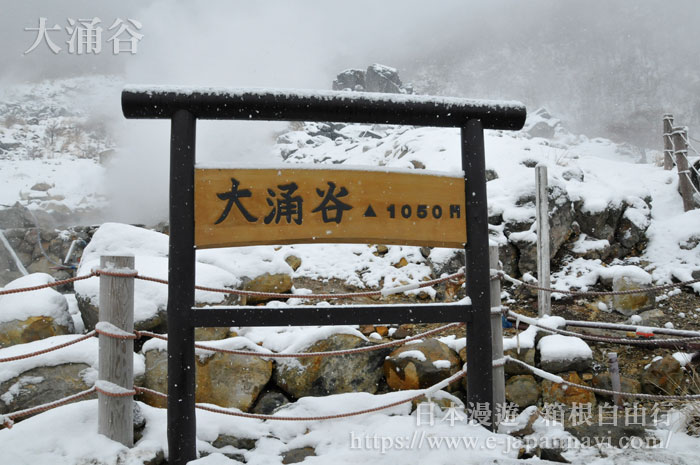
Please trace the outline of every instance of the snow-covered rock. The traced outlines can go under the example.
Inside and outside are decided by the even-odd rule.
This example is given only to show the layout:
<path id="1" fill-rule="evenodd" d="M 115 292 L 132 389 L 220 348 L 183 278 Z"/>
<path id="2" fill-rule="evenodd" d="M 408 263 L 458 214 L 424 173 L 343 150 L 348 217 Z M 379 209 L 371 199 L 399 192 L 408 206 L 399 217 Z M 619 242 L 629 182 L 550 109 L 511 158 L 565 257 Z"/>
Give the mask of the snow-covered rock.
<path id="1" fill-rule="evenodd" d="M 460 359 L 457 353 L 451 349 L 445 344 L 435 339 L 427 339 L 423 341 L 403 346 L 393 351 L 384 361 L 383 368 L 387 383 L 392 390 L 399 390 L 427 388 L 458 372 L 461 368 Z M 451 390 L 457 389 L 459 385 L 455 384 L 446 389 Z"/>
<path id="2" fill-rule="evenodd" d="M 586 342 L 581 339 L 576 337 L 556 334 L 542 337 L 538 344 L 538 348 L 540 355 L 540 367 L 544 370 L 549 372 L 558 373 L 568 371 L 583 371 L 591 367 L 593 356 L 592 351 Z"/>
<path id="3" fill-rule="evenodd" d="M 99 269 L 100 257 L 104 255 L 133 255 L 135 259 L 135 267 L 141 276 L 148 276 L 168 280 L 168 236 L 151 230 L 118 223 L 105 223 L 95 233 L 91 241 L 85 249 L 77 275 L 82 276 L 91 273 L 93 269 Z M 136 329 L 164 329 L 168 287 L 163 284 L 136 279 L 134 288 L 134 322 Z M 93 278 L 76 282 L 75 288 L 81 312 L 87 329 L 92 329 L 98 320 L 99 296 L 99 279 Z M 217 288 L 234 287 L 241 282 L 231 273 L 219 267 L 197 261 L 196 272 L 198 284 Z M 208 304 L 223 302 L 226 295 L 221 293 L 198 291 L 194 295 L 197 303 Z"/>
<path id="4" fill-rule="evenodd" d="M 272 376 L 272 361 L 258 357 L 215 353 L 198 349 L 196 360 L 196 398 L 198 402 L 210 403 L 225 407 L 235 408 L 245 411 L 250 410 L 257 398 Z M 168 383 L 167 370 L 167 342 L 152 338 L 143 347 L 146 371 L 144 381 L 145 387 L 161 392 L 167 392 Z M 233 338 L 224 340 L 205 342 L 206 346 L 232 350 L 236 349 L 256 351 L 256 346 L 243 338 Z M 154 406 L 166 407 L 166 400 L 145 393 L 143 397 L 146 402 Z"/>
<path id="5" fill-rule="evenodd" d="M 52 288 L 45 288 L 36 291 L 11 294 L 0 296 L 0 347 L 6 347 L 16 344 L 21 344 L 57 335 L 70 334 L 74 332 L 74 326 L 65 297 Z M 9 290 L 44 285 L 56 281 L 50 275 L 43 273 L 33 273 L 15 280 L 6 285 L 3 290 Z"/>
<path id="6" fill-rule="evenodd" d="M 5 413 L 46 403 L 82 391 L 94 385 L 98 372 L 98 338 L 91 338 L 70 346 L 38 356 L 0 364 L 0 413 Z M 74 335 L 56 336 L 24 344 L 20 344 L 0 350 L 0 358 L 6 358 L 47 349 L 74 340 L 80 336 Z M 143 376 L 145 367 L 143 356 L 139 354 L 133 354 L 134 377 L 137 383 Z"/>
<path id="7" fill-rule="evenodd" d="M 294 398 L 300 398 L 306 396 L 322 396 L 347 392 L 364 392 L 375 393 L 382 378 L 382 364 L 390 349 L 378 350 L 341 356 L 325 357 L 314 357 L 295 359 L 278 359 L 274 370 L 273 379 L 276 385 Z M 310 333 L 287 351 L 316 352 L 351 349 L 365 346 L 369 343 L 359 332 L 350 330 L 347 334 L 336 334 L 326 329 L 320 329 Z"/>

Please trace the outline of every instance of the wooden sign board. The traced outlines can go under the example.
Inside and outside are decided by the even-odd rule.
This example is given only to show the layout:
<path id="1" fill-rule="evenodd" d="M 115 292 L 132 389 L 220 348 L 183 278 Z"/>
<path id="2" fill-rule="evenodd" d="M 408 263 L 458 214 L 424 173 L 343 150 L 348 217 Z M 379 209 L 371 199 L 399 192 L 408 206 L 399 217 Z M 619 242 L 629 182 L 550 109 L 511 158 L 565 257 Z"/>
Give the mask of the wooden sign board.
<path id="1" fill-rule="evenodd" d="M 317 243 L 373 243 L 461 248 L 466 242 L 466 223 L 464 178 L 442 175 L 341 169 L 195 169 L 195 246 L 201 248 L 272 244 Z"/>

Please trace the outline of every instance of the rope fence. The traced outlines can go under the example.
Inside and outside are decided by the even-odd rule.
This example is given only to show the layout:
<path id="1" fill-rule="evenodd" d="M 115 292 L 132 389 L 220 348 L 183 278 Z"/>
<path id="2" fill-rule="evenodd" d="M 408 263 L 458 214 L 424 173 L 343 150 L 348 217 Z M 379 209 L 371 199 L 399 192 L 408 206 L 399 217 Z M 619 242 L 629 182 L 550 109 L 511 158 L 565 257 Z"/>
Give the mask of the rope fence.
<path id="1" fill-rule="evenodd" d="M 333 294 L 300 294 L 274 293 L 234 289 L 209 287 L 197 285 L 195 289 L 203 291 L 223 293 L 244 296 L 258 297 L 274 299 L 302 299 L 325 300 L 361 297 L 382 297 L 392 294 L 430 287 L 449 281 L 466 277 L 463 270 L 450 275 L 418 283 L 387 288 L 380 290 Z M 700 282 L 700 278 L 679 282 L 645 288 L 620 291 L 578 291 L 545 287 L 523 281 L 508 275 L 500 270 L 492 270 L 491 280 L 499 279 L 536 290 L 575 296 L 603 296 L 626 295 L 668 290 L 680 287 L 689 286 Z M 136 279 L 167 285 L 167 280 L 146 276 L 142 276 L 137 273 L 125 273 L 106 270 L 94 270 L 88 274 L 31 287 L 0 290 L 0 296 L 4 295 L 35 291 L 47 288 L 56 287 L 78 281 L 101 276 L 126 277 L 132 277 Z"/>
<path id="2" fill-rule="evenodd" d="M 233 416 L 263 420 L 290 421 L 318 421 L 345 418 L 379 411 L 407 403 L 432 394 L 466 376 L 466 364 L 463 369 L 442 381 L 407 398 L 376 407 L 333 415 L 298 417 L 253 414 L 199 403 L 195 406 L 202 410 Z M 196 348 L 209 351 L 244 356 L 254 356 L 264 358 L 306 358 L 339 356 L 379 350 L 402 345 L 452 329 L 462 327 L 465 323 L 451 323 L 404 339 L 351 349 L 319 352 L 283 353 L 217 348 L 205 344 L 195 343 Z M 263 292 L 196 286 L 197 290 L 279 299 L 297 298 L 322 300 L 361 297 L 381 296 L 422 288 L 465 277 L 464 270 L 450 275 L 416 284 L 372 291 L 337 294 L 313 294 L 301 295 Z M 85 397 L 95 392 L 112 397 L 131 397 L 138 394 L 146 394 L 167 399 L 166 394 L 150 389 L 136 386 L 129 389 L 98 379 L 93 387 L 62 399 L 0 416 L 0 423 L 11 429 L 16 419 L 49 410 Z M 168 341 L 168 336 L 147 331 L 127 332 L 107 322 L 98 322 L 94 330 L 73 340 L 51 347 L 33 352 L 0 359 L 0 363 L 20 360 L 38 356 L 79 343 L 97 335 L 123 340 L 133 340 L 146 337 Z M 635 340 L 589 335 L 543 325 L 539 321 L 509 310 L 504 309 L 503 314 L 548 332 L 599 342 L 644 345 L 661 342 L 681 345 L 700 340 L 700 336 L 652 340 Z M 494 366 L 501 366 L 507 361 L 521 365 L 540 377 L 600 394 L 656 400 L 691 400 L 700 399 L 700 395 L 656 395 L 615 391 L 576 384 L 509 356 L 504 356 L 494 361 Z M 665 290 L 697 283 L 699 279 L 635 290 L 605 292 L 601 291 L 577 291 L 546 288 L 511 277 L 501 271 L 492 270 L 491 280 L 504 280 L 533 289 L 576 296 L 624 295 Z M 164 284 L 168 284 L 166 280 L 140 275 L 136 272 L 128 270 L 97 270 L 85 275 L 36 286 L 0 291 L 0 295 L 37 291 L 103 275 L 108 276 L 139 279 Z"/>
<path id="3" fill-rule="evenodd" d="M 0 358 L 0 363 L 20 360 L 42 355 L 51 352 L 70 346 L 91 338 L 96 334 L 95 329 L 79 337 L 74 340 L 64 343 L 45 349 L 41 350 L 20 355 L 3 358 Z"/>
<path id="4" fill-rule="evenodd" d="M 420 340 L 426 337 L 443 332 L 449 329 L 458 328 L 466 324 L 461 323 L 452 323 L 409 337 L 403 339 L 385 343 L 350 349 L 331 351 L 288 353 L 261 352 L 225 349 L 213 347 L 198 343 L 194 344 L 195 348 L 216 352 L 244 356 L 254 356 L 262 358 L 307 358 L 322 357 L 339 356 L 355 354 L 385 349 L 402 345 L 413 341 Z M 141 336 L 151 337 L 166 341 L 168 336 L 146 331 L 141 331 L 137 333 Z"/>
<path id="5" fill-rule="evenodd" d="M 576 291 L 543 287 L 514 278 L 499 270 L 492 270 L 493 274 L 504 280 L 516 285 L 521 285 L 530 289 L 549 292 L 553 294 L 557 293 L 569 295 L 574 297 L 579 296 L 579 297 L 588 296 L 588 297 L 601 296 L 629 295 L 659 291 L 663 291 L 685 286 L 689 286 L 700 282 L 700 278 L 685 281 L 677 283 L 673 283 L 645 288 L 620 291 Z"/>
<path id="6" fill-rule="evenodd" d="M 7 414 L 0 415 L 0 424 L 5 425 L 8 429 L 12 427 L 16 419 L 28 416 L 50 410 L 87 396 L 96 391 L 96 387 L 94 386 L 88 389 L 52 402 L 47 403 L 34 407 Z"/>
<path id="7" fill-rule="evenodd" d="M 465 276 L 463 270 L 450 275 L 414 284 L 391 287 L 380 290 L 349 293 L 331 294 L 296 294 L 263 292 L 234 289 L 208 287 L 196 285 L 195 289 L 203 291 L 223 293 L 244 296 L 258 297 L 274 299 L 288 299 L 292 298 L 322 300 L 364 297 L 380 297 L 402 292 L 430 287 L 444 282 L 461 278 Z M 107 276 L 128 278 L 132 277 L 136 279 L 168 285 L 167 280 L 146 276 L 142 276 L 137 273 L 129 272 L 121 272 L 109 270 L 93 270 L 88 274 L 41 285 L 21 288 L 0 290 L 0 296 L 4 295 L 35 291 L 47 288 L 56 287 L 94 277 Z"/>
<path id="8" fill-rule="evenodd" d="M 675 401 L 686 400 L 700 400 L 700 394 L 674 395 L 660 395 L 641 393 L 636 393 L 597 388 L 575 383 L 565 380 L 559 376 L 548 372 L 528 364 L 511 356 L 505 355 L 506 360 L 517 364 L 527 369 L 540 378 L 547 379 L 556 383 L 574 387 L 599 394 L 606 395 L 618 395 L 622 397 L 634 397 L 649 400 L 662 401 L 677 400 Z"/>
<path id="9" fill-rule="evenodd" d="M 692 341 L 700 341 L 700 336 L 692 336 L 680 338 L 656 339 L 644 339 L 638 340 L 626 338 L 616 338 L 592 335 L 570 331 L 543 325 L 536 320 L 512 311 L 508 310 L 507 315 L 513 317 L 518 321 L 523 321 L 529 325 L 534 326 L 544 331 L 561 335 L 577 337 L 581 339 L 612 344 L 639 345 L 639 346 L 650 345 L 658 345 L 659 342 L 677 346 L 681 348 Z"/>

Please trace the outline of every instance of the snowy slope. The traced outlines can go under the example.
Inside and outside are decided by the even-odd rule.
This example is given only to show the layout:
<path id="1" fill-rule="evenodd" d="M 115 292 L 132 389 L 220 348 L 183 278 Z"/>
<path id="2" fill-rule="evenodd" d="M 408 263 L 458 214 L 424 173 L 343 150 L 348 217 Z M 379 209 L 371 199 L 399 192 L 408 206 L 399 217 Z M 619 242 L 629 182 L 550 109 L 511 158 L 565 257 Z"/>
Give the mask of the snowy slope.
<path id="1" fill-rule="evenodd" d="M 485 131 L 486 168 L 497 173 L 498 178 L 487 183 L 490 216 L 501 215 L 504 221 L 533 221 L 535 216 L 534 203 L 523 203 L 521 199 L 534 196 L 535 188 L 534 164 L 544 164 L 548 167 L 549 185 L 564 190 L 571 201 L 582 203 L 581 211 L 592 213 L 600 212 L 611 206 L 629 205 L 624 214 L 641 227 L 648 227 L 649 245 L 641 260 L 650 263 L 646 267 L 656 282 L 666 283 L 673 279 L 688 280 L 693 270 L 700 269 L 700 254 L 697 247 L 687 247 L 699 234 L 700 210 L 684 213 L 678 190 L 678 177 L 675 171 L 666 171 L 653 164 L 635 163 L 636 155 L 627 148 L 603 139 L 589 139 L 559 130 L 554 139 L 533 138 L 522 132 Z M 319 129 L 319 123 L 310 123 L 279 137 L 275 153 L 288 162 L 382 166 L 393 168 L 455 172 L 461 169 L 459 131 L 452 129 L 393 127 L 383 126 L 350 126 Z M 555 275 L 554 282 L 559 278 L 566 287 L 585 287 L 595 283 L 603 265 L 600 261 L 579 259 L 568 271 L 569 276 Z M 501 227 L 492 228 L 493 238 L 498 242 L 506 241 Z M 520 239 L 536 240 L 532 229 L 518 234 Z M 581 271 L 594 279 L 570 279 Z M 651 199 L 651 221 L 647 216 L 646 199 Z"/>

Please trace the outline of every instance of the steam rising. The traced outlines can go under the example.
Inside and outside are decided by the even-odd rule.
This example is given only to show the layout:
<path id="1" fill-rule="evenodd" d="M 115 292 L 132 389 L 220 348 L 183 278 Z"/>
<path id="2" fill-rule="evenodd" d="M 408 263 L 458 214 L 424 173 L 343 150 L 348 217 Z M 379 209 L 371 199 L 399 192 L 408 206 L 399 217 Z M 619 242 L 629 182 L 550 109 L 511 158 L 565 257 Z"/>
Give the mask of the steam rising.
<path id="1" fill-rule="evenodd" d="M 552 0 L 426 1 L 244 1 L 165 1 L 104 3 L 100 5 L 88 1 L 11 3 L 7 2 L 0 23 L 4 68 L 0 81 L 19 81 L 76 74 L 121 73 L 130 84 L 160 84 L 311 88 L 328 89 L 337 72 L 350 67 L 364 68 L 375 61 L 399 68 L 403 81 L 413 83 L 417 92 L 468 97 L 522 100 L 531 111 L 543 105 L 573 130 L 658 148 L 661 114 L 671 110 L 678 121 L 696 128 L 700 122 L 700 63 L 697 59 L 697 45 L 700 41 L 700 5 L 694 0 L 607 1 L 565 2 Z M 111 219 L 151 222 L 166 216 L 169 142 L 169 122 L 123 121 L 117 105 L 108 106 L 122 153 L 111 167 L 110 186 L 116 204 Z M 64 23 L 67 17 L 92 17 L 101 15 L 106 23 L 117 17 L 140 20 L 143 36 L 137 55 L 55 56 L 45 50 L 22 56 L 34 38 L 23 27 L 36 27 L 39 15 L 49 17 L 49 22 Z M 202 122 L 198 124 L 198 161 L 269 161 L 273 133 L 284 128 L 282 123 Z M 109 96 L 118 102 L 118 93 Z"/>

